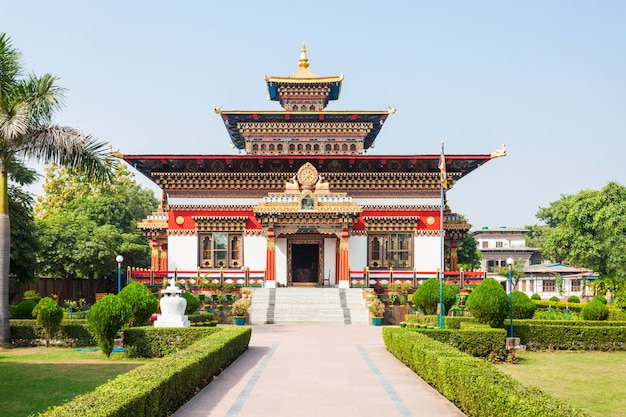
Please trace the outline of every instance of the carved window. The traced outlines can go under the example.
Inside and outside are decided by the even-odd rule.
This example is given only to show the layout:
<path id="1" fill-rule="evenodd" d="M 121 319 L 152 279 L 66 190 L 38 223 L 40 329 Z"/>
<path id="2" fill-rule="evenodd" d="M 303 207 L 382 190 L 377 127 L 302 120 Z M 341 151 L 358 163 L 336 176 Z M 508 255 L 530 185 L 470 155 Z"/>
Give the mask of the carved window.
<path id="1" fill-rule="evenodd" d="M 319 153 L 320 148 L 319 144 L 314 144 L 313 149 L 315 153 Z"/>
<path id="2" fill-rule="evenodd" d="M 278 144 L 277 147 L 277 152 L 282 153 L 283 151 L 283 146 L 282 144 Z"/>
<path id="3" fill-rule="evenodd" d="M 200 235 L 200 259 L 199 266 L 203 268 L 240 268 L 242 264 L 242 238 L 240 234 L 218 233 L 208 233 Z"/>
<path id="4" fill-rule="evenodd" d="M 369 236 L 368 255 L 368 264 L 371 269 L 387 269 L 391 268 L 404 269 L 410 269 L 413 265 L 412 258 L 412 234 L 408 233 L 390 233 L 386 234 L 374 234 Z"/>
<path id="5" fill-rule="evenodd" d="M 326 143 L 325 148 L 326 153 L 331 153 L 332 151 L 332 146 L 331 144 L 327 144 Z"/>
<path id="6" fill-rule="evenodd" d="M 298 111 L 298 107 L 297 105 L 293 105 L 292 107 L 292 111 Z"/>
<path id="7" fill-rule="evenodd" d="M 352 152 L 353 154 L 356 153 L 356 146 L 355 144 L 351 144 L 350 147 L 351 154 Z"/>

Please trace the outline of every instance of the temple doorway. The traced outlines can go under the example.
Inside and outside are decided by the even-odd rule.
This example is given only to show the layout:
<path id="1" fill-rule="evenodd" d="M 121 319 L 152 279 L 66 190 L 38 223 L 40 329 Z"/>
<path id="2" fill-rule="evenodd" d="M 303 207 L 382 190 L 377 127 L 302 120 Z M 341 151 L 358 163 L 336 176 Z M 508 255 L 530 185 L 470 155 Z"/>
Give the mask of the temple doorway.
<path id="1" fill-rule="evenodd" d="M 320 274 L 323 269 L 321 264 L 323 257 L 322 246 L 322 241 L 294 241 L 289 243 L 289 271 L 288 269 L 289 284 L 295 286 L 318 286 L 322 279 Z"/>

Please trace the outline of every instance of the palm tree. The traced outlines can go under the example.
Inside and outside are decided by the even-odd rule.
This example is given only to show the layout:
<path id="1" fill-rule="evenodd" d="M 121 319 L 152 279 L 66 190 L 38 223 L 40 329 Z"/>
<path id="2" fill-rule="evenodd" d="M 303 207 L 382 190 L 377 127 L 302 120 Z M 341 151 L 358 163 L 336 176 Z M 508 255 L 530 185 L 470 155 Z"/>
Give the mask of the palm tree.
<path id="1" fill-rule="evenodd" d="M 76 129 L 52 124 L 51 120 L 54 113 L 61 108 L 64 90 L 56 85 L 57 77 L 47 74 L 41 76 L 29 75 L 23 78 L 20 58 L 22 53 L 12 46 L 11 39 L 4 33 L 0 33 L 0 344 L 9 344 L 11 340 L 9 324 L 9 274 L 10 252 L 10 222 L 8 208 L 8 173 L 12 164 L 25 159 L 33 159 L 44 163 L 53 162 L 81 172 L 91 173 L 94 177 L 106 179 L 109 175 L 110 157 L 106 149 L 106 143 L 100 142 Z"/>

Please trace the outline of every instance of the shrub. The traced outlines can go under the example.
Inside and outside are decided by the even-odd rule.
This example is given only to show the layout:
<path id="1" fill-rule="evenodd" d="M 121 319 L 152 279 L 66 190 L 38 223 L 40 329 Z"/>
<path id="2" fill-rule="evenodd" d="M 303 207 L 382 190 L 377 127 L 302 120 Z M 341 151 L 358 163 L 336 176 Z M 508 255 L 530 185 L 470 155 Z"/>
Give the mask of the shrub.
<path id="1" fill-rule="evenodd" d="M 23 299 L 20 303 L 16 305 L 11 307 L 11 317 L 15 319 L 33 319 L 33 310 L 38 303 L 32 299 Z"/>
<path id="2" fill-rule="evenodd" d="M 606 320 L 609 315 L 609 311 L 608 307 L 595 298 L 583 307 L 581 311 L 581 315 L 584 320 Z"/>
<path id="3" fill-rule="evenodd" d="M 492 327 L 502 327 L 502 323 L 509 313 L 509 298 L 500 284 L 494 278 L 487 278 L 480 284 L 476 288 L 468 298 L 466 302 L 466 306 L 470 312 L 479 322 L 488 324 Z"/>
<path id="4" fill-rule="evenodd" d="M 518 319 L 532 319 L 537 307 L 530 299 L 526 294 L 520 291 L 513 291 L 513 318 Z"/>
<path id="5" fill-rule="evenodd" d="M 596 300 L 601 302 L 601 303 L 606 305 L 607 304 L 607 300 L 605 296 L 603 295 L 596 295 L 593 300 Z"/>
<path id="6" fill-rule="evenodd" d="M 246 299 L 240 299 L 236 301 L 235 301 L 232 306 L 232 315 L 241 317 L 246 315 L 250 306 L 250 301 Z"/>
<path id="7" fill-rule="evenodd" d="M 33 315 L 36 315 L 36 322 L 43 330 L 45 339 L 46 347 L 49 347 L 49 342 L 56 334 L 63 319 L 63 310 L 56 301 L 49 297 L 45 297 L 40 300 L 33 310 Z"/>
<path id="8" fill-rule="evenodd" d="M 572 303 L 580 303 L 580 300 L 578 296 L 573 295 L 569 297 L 568 296 L 567 302 Z"/>
<path id="9" fill-rule="evenodd" d="M 553 296 L 548 300 L 554 302 L 559 302 L 560 300 L 560 298 L 556 296 Z"/>
<path id="10" fill-rule="evenodd" d="M 87 315 L 88 326 L 94 334 L 102 351 L 109 357 L 112 351 L 115 338 L 119 329 L 127 322 L 130 315 L 130 308 L 119 297 L 112 294 L 109 294 L 94 304 L 89 311 Z"/>
<path id="11" fill-rule="evenodd" d="M 23 295 L 23 299 L 30 299 L 34 301 L 35 301 L 35 303 L 39 302 L 41 298 L 42 298 L 40 293 L 39 293 L 34 290 L 26 290 Z"/>
<path id="12" fill-rule="evenodd" d="M 367 305 L 368 309 L 372 314 L 375 317 L 383 317 L 384 315 L 385 307 L 384 303 L 377 298 L 373 298 L 375 299 L 370 300 Z"/>
<path id="13" fill-rule="evenodd" d="M 421 285 L 419 287 L 413 295 L 412 301 L 414 306 L 426 315 L 432 315 L 437 313 L 437 306 L 440 300 L 439 287 L 440 283 L 437 278 L 430 278 Z M 442 299 L 444 306 L 444 312 L 449 311 L 455 302 L 455 293 L 447 284 L 443 283 L 442 286 Z"/>
<path id="14" fill-rule="evenodd" d="M 191 292 L 187 291 L 181 294 L 181 296 L 187 300 L 187 306 L 186 304 L 185 314 L 191 314 L 197 311 L 199 307 L 200 303 L 198 299 Z"/>
<path id="15" fill-rule="evenodd" d="M 148 322 L 152 314 L 157 312 L 158 302 L 156 298 L 149 289 L 139 282 L 132 282 L 121 290 L 118 296 L 122 302 L 128 306 L 130 313 L 128 325 L 131 327 L 144 325 Z"/>
<path id="16" fill-rule="evenodd" d="M 533 300 L 541 300 L 541 298 L 539 294 L 535 293 L 530 297 L 532 301 Z"/>

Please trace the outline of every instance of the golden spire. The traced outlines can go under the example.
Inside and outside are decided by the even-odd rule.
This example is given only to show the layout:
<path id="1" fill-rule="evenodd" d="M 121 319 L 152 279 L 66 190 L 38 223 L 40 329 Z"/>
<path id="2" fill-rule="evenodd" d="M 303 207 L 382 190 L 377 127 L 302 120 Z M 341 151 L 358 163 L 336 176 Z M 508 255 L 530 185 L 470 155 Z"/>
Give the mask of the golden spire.
<path id="1" fill-rule="evenodd" d="M 309 64 L 307 56 L 305 43 L 303 41 L 303 43 L 300 56 L 299 65 L 300 68 L 308 68 L 309 66 Z"/>

